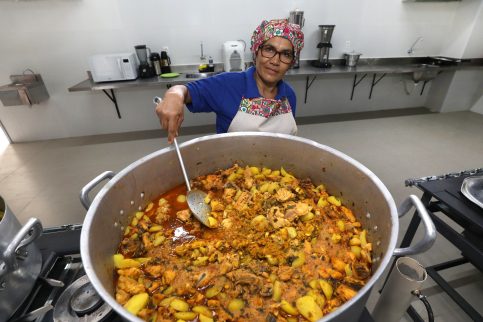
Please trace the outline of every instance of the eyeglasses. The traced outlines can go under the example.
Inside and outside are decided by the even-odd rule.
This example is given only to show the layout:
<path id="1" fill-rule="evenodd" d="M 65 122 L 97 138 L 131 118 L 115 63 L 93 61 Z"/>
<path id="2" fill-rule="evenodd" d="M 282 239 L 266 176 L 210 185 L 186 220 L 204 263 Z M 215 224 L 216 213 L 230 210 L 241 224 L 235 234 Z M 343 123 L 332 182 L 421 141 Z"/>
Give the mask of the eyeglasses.
<path id="1" fill-rule="evenodd" d="M 278 53 L 280 61 L 286 64 L 289 64 L 293 62 L 294 56 L 294 52 L 290 50 L 277 51 L 273 46 L 269 45 L 262 45 L 259 47 L 261 50 L 261 55 L 266 58 L 272 58 L 276 56 Z"/>

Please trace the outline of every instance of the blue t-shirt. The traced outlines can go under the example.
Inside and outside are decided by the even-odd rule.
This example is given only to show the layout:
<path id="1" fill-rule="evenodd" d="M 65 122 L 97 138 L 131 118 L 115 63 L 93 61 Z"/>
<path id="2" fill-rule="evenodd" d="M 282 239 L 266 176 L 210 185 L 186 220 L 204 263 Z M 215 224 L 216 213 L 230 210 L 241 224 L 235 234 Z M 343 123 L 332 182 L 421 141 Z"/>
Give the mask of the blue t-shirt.
<path id="1" fill-rule="evenodd" d="M 256 98 L 261 96 L 258 90 L 254 76 L 255 71 L 255 67 L 251 67 L 243 72 L 227 72 L 203 79 L 192 82 L 186 84 L 192 101 L 187 107 L 191 112 L 212 112 L 216 113 L 216 129 L 217 133 L 226 133 L 239 108 L 242 98 Z M 277 85 L 278 89 L 276 99 L 280 100 L 286 97 L 289 101 L 294 117 L 296 108 L 296 98 L 295 93 L 291 86 L 282 80 Z"/>

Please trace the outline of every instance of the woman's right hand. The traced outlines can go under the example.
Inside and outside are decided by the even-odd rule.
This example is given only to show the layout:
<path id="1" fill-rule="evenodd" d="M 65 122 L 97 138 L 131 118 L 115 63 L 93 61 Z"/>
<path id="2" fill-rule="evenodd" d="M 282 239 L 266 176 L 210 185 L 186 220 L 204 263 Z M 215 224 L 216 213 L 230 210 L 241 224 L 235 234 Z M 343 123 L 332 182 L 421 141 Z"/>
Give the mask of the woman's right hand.
<path id="1" fill-rule="evenodd" d="M 185 85 L 177 85 L 170 88 L 166 93 L 162 101 L 158 103 L 155 110 L 160 122 L 162 128 L 168 130 L 168 143 L 171 144 L 176 136 L 178 136 L 178 130 L 184 119 L 184 105 L 189 102 L 189 93 Z"/>

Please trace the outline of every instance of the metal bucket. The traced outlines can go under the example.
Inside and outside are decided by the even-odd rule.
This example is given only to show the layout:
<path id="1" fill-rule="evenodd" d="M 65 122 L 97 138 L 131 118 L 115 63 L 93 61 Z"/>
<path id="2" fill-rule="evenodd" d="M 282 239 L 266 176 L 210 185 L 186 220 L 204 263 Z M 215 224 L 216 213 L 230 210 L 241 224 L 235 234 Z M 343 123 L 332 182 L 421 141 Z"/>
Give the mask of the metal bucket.
<path id="1" fill-rule="evenodd" d="M 350 67 L 354 67 L 356 66 L 359 59 L 362 54 L 360 53 L 353 52 L 349 53 L 344 53 L 345 63 L 346 66 Z"/>

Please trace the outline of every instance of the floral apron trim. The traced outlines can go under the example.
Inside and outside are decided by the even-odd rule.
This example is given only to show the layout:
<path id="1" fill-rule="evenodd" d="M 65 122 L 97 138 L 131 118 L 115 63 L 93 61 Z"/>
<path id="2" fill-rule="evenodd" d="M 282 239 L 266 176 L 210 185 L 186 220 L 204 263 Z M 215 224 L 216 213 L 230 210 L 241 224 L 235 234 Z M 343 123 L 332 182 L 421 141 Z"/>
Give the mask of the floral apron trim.
<path id="1" fill-rule="evenodd" d="M 240 103 L 239 110 L 240 111 L 248 114 L 261 116 L 267 118 L 278 115 L 282 114 L 291 113 L 291 107 L 286 98 L 282 100 L 268 99 L 262 97 L 250 99 L 243 97 Z"/>

